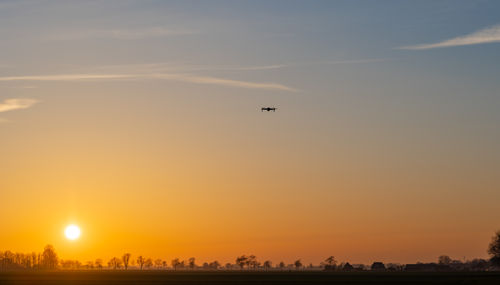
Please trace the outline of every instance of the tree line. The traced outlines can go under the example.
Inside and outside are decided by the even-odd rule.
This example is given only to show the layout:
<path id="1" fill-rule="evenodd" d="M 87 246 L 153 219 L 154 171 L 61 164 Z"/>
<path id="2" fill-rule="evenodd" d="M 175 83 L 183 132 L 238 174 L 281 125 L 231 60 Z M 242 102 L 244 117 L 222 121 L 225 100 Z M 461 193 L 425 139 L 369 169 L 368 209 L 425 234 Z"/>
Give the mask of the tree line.
<path id="1" fill-rule="evenodd" d="M 198 266 L 194 257 L 184 260 L 175 258 L 170 261 L 159 259 L 148 258 L 140 255 L 133 259 L 131 253 L 126 253 L 119 257 L 113 257 L 105 263 L 102 258 L 82 264 L 79 260 L 68 260 L 60 259 L 52 245 L 46 245 L 42 253 L 16 253 L 9 251 L 0 252 L 0 270 L 4 271 L 19 270 L 100 270 L 127 270 L 132 267 L 136 270 L 241 270 L 306 270 L 347 271 L 363 271 L 367 270 L 376 271 L 429 271 L 470 270 L 479 271 L 500 269 L 500 230 L 493 237 L 488 247 L 489 260 L 479 259 L 474 259 L 470 261 L 464 261 L 454 260 L 445 254 L 438 258 L 437 263 L 421 263 L 401 265 L 393 263 L 385 264 L 381 262 L 374 262 L 371 266 L 361 265 L 352 265 L 348 262 L 339 262 L 331 255 L 318 265 L 314 266 L 313 264 L 305 265 L 299 258 L 289 265 L 282 261 L 273 266 L 272 260 L 259 261 L 255 255 L 242 255 L 235 258 L 234 263 L 227 263 L 223 265 L 218 261 L 205 262 Z"/>

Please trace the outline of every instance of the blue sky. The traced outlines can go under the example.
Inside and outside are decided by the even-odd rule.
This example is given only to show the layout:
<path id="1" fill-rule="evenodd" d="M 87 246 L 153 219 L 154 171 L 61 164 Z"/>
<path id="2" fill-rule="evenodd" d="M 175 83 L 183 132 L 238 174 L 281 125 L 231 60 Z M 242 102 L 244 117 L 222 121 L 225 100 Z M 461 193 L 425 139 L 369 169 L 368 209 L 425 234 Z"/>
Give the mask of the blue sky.
<path id="1" fill-rule="evenodd" d="M 109 161 L 124 161 L 131 152 L 145 169 L 154 174 L 159 164 L 171 162 L 186 172 L 199 170 L 210 182 L 212 170 L 224 173 L 237 169 L 239 173 L 230 177 L 232 188 L 246 188 L 249 201 L 266 204 L 256 195 L 269 193 L 259 187 L 258 177 L 269 180 L 277 197 L 286 197 L 282 202 L 301 206 L 315 216 L 325 215 L 335 205 L 341 211 L 364 211 L 373 213 L 373 224 L 386 231 L 394 223 L 417 217 L 441 216 L 440 220 L 426 226 L 424 219 L 406 229 L 416 237 L 427 231 L 451 235 L 465 227 L 475 242 L 488 237 L 496 225 L 498 195 L 500 96 L 500 13 L 500 1 L 0 1 L 0 155 L 6 162 L 0 170 L 0 186 L 9 191 L 0 192 L 0 200 L 29 195 L 20 191 L 16 177 L 30 165 L 27 175 L 39 177 L 32 182 L 59 190 L 64 198 L 65 181 L 80 181 L 83 186 L 88 173 Z M 447 249 L 457 254 L 464 248 L 471 257 L 484 254 L 480 244 L 472 246 L 458 241 Z M 70 163 L 74 155 L 74 174 L 44 162 Z M 54 172 L 62 181 L 35 176 L 40 168 Z M 182 186 L 200 195 L 192 195 L 211 202 L 195 184 Z M 278 112 L 262 115 L 260 106 L 277 106 Z M 165 182 L 159 175 L 148 180 L 152 188 Z M 313 229 L 318 236 L 330 237 L 336 233 Z M 421 258 L 431 258 L 436 252 L 423 250 Z M 463 211 L 464 207 L 476 213 L 473 220 Z M 129 185 L 149 184 L 140 177 Z M 353 225 L 364 221 L 364 216 L 349 220 Z M 210 162 L 221 160 L 227 164 L 210 167 Z M 95 149 L 97 166 L 84 159 L 94 156 Z M 392 258 L 409 259 L 394 250 Z M 26 185 L 26 191 L 35 193 L 38 187 Z M 309 192 L 304 202 L 301 193 L 307 188 Z M 207 186 L 215 189 L 222 184 L 214 182 Z M 291 218 L 297 214 L 284 208 Z M 77 191 L 68 196 L 86 195 Z M 359 261 L 367 258 L 359 252 Z M 269 159 L 263 166 L 261 157 Z M 132 179 L 133 172 L 123 176 Z"/>

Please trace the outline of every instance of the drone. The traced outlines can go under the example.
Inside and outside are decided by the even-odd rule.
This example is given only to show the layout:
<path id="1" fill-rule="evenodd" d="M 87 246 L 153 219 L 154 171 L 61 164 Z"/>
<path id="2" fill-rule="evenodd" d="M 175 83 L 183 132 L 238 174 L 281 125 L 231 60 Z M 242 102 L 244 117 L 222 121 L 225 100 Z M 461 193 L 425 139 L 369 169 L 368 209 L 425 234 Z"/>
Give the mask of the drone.
<path id="1" fill-rule="evenodd" d="M 271 111 L 275 112 L 277 108 L 275 107 L 262 107 L 261 110 L 261 112 L 265 111 L 269 111 L 267 112 Z"/>

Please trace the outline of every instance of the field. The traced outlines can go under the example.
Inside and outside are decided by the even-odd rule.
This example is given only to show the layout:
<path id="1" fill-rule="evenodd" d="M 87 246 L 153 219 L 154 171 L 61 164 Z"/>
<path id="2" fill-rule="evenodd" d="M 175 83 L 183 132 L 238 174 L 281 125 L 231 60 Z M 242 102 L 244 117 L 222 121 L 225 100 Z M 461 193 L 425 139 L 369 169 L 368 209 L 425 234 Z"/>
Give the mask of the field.
<path id="1" fill-rule="evenodd" d="M 70 284 L 74 285 L 83 284 L 184 284 L 188 285 L 199 284 L 222 285 L 237 284 L 241 285 L 250 284 L 350 284 L 472 284 L 500 284 L 500 272 L 448 273 L 409 273 L 405 272 L 391 273 L 375 273 L 371 272 L 353 273 L 298 272 L 184 272 L 146 271 L 142 272 L 138 271 L 119 272 L 107 271 L 98 272 L 94 271 L 81 271 L 77 272 L 24 272 L 0 273 L 0 284 Z"/>

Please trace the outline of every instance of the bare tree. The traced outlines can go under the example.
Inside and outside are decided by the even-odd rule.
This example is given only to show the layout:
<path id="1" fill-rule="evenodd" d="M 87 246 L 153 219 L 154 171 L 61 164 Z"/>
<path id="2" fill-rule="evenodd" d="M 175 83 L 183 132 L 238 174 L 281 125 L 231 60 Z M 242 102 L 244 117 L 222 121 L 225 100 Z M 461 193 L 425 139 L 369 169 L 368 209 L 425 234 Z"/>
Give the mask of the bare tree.
<path id="1" fill-rule="evenodd" d="M 162 265 L 162 260 L 160 259 L 155 259 L 154 263 L 157 269 L 160 269 Z"/>
<path id="2" fill-rule="evenodd" d="M 286 265 L 282 260 L 279 264 L 279 267 L 282 271 L 286 266 Z"/>
<path id="3" fill-rule="evenodd" d="M 237 257 L 235 261 L 235 263 L 239 266 L 242 270 L 247 263 L 248 259 L 249 258 L 245 255 L 244 255 Z"/>
<path id="4" fill-rule="evenodd" d="M 147 258 L 144 264 L 144 265 L 148 270 L 151 269 L 152 265 L 153 267 L 153 262 L 151 258 Z"/>
<path id="5" fill-rule="evenodd" d="M 438 257 L 438 263 L 442 265 L 448 265 L 450 264 L 452 260 L 449 256 L 445 255 L 442 255 Z"/>
<path id="6" fill-rule="evenodd" d="M 178 270 L 177 269 L 181 263 L 179 259 L 180 258 L 176 258 L 172 260 L 171 263 L 171 264 L 174 269 L 174 270 Z"/>
<path id="7" fill-rule="evenodd" d="M 300 259 L 299 259 L 294 262 L 294 266 L 295 266 L 297 270 L 301 268 L 302 267 L 302 263 Z"/>
<path id="8" fill-rule="evenodd" d="M 219 262 L 218 261 L 214 261 L 209 264 L 209 268 L 212 269 L 216 270 L 221 266 Z"/>
<path id="9" fill-rule="evenodd" d="M 255 269 L 259 264 L 257 260 L 255 255 L 251 255 L 247 258 L 246 262 L 247 268 L 250 268 L 251 267 Z"/>
<path id="10" fill-rule="evenodd" d="M 491 256 L 491 260 L 490 260 L 493 265 L 498 266 L 500 267 L 500 231 L 497 231 L 494 236 L 493 236 L 488 248 L 488 252 Z"/>
<path id="11" fill-rule="evenodd" d="M 143 256 L 139 256 L 137 259 L 137 263 L 139 264 L 140 268 L 140 270 L 143 270 L 143 268 L 146 262 L 146 260 Z"/>
<path id="12" fill-rule="evenodd" d="M 270 260 L 266 260 L 263 264 L 264 268 L 266 271 L 270 269 L 272 266 L 272 262 Z"/>
<path id="13" fill-rule="evenodd" d="M 196 266 L 195 262 L 195 258 L 193 257 L 192 257 L 188 259 L 188 265 L 190 269 L 194 269 Z"/>
<path id="14" fill-rule="evenodd" d="M 326 258 L 324 262 L 322 262 L 322 266 L 323 266 L 325 270 L 336 270 L 337 264 L 337 262 L 334 256 L 329 256 L 331 257 Z"/>
<path id="15" fill-rule="evenodd" d="M 102 269 L 103 267 L 103 260 L 101 259 L 96 259 L 95 261 L 95 265 L 98 269 Z"/>
<path id="16" fill-rule="evenodd" d="M 46 245 L 42 254 L 42 266 L 44 269 L 53 270 L 57 268 L 58 262 L 58 257 L 53 246 L 51 245 Z"/>
<path id="17" fill-rule="evenodd" d="M 334 256 L 331 256 L 327 258 L 326 257 L 325 262 L 326 264 L 331 266 L 335 266 L 337 263 L 337 262 Z"/>
<path id="18" fill-rule="evenodd" d="M 122 263 L 120 259 L 116 257 L 113 257 L 108 263 L 108 267 L 113 268 L 115 270 L 121 267 Z"/>
<path id="19" fill-rule="evenodd" d="M 37 261 L 37 254 L 34 252 L 32 252 L 31 257 L 32 268 L 38 268 L 39 266 L 38 262 Z"/>
<path id="20" fill-rule="evenodd" d="M 125 270 L 129 269 L 128 268 L 129 263 L 131 255 L 130 253 L 125 253 L 122 257 L 122 259 Z"/>
<path id="21" fill-rule="evenodd" d="M 92 261 L 87 261 L 85 266 L 87 270 L 88 268 L 88 270 L 90 269 L 94 269 L 94 262 Z"/>

